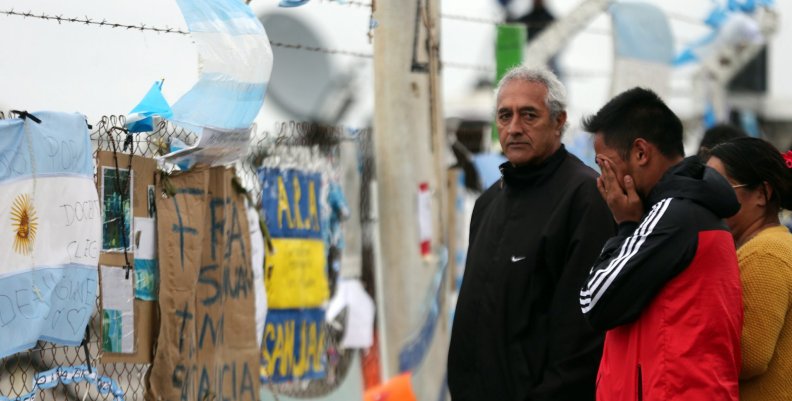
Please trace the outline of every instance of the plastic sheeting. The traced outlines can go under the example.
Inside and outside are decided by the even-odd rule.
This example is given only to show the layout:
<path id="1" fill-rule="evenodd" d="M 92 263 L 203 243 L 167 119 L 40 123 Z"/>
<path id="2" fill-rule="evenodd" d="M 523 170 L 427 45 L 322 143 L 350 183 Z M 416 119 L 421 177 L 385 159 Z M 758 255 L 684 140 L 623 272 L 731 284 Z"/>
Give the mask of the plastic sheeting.
<path id="1" fill-rule="evenodd" d="M 273 55 L 265 29 L 249 7 L 239 0 L 177 0 L 199 51 L 199 81 L 173 105 L 173 121 L 199 132 L 201 127 L 231 130 L 249 128 L 262 107 L 273 64 Z"/>

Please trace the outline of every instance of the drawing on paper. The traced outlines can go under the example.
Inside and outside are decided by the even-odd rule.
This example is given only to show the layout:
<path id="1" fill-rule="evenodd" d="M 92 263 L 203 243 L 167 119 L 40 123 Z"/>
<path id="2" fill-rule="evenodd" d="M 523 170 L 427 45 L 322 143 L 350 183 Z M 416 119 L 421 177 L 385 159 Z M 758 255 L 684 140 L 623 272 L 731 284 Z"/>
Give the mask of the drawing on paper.
<path id="1" fill-rule="evenodd" d="M 102 332 L 102 337 L 103 350 L 106 352 L 122 352 L 122 315 L 121 311 L 112 309 L 103 309 Z"/>

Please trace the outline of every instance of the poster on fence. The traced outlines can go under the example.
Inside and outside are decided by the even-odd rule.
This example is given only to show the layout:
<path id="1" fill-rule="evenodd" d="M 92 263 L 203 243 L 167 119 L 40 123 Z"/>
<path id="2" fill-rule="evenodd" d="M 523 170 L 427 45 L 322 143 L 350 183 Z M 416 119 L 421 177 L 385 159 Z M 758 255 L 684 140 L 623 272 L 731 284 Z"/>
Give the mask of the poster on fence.
<path id="1" fill-rule="evenodd" d="M 97 164 L 97 187 L 100 197 L 103 236 L 99 263 L 106 266 L 124 267 L 128 262 L 132 269 L 129 275 L 124 272 L 123 279 L 128 281 L 135 295 L 130 316 L 134 317 L 131 330 L 134 335 L 124 337 L 126 346 L 118 349 L 118 342 L 113 340 L 118 334 L 119 326 L 115 324 L 120 317 L 117 309 L 105 305 L 105 297 L 101 296 L 103 352 L 101 356 L 102 363 L 151 363 L 153 356 L 153 345 L 157 324 L 155 296 L 150 290 L 156 287 L 156 253 L 153 245 L 155 200 L 154 180 L 156 172 L 156 163 L 154 159 L 120 153 L 108 151 L 99 151 L 96 156 Z M 103 329 L 114 329 L 116 333 L 106 333 Z M 118 182 L 117 177 L 127 178 Z"/>
<path id="2" fill-rule="evenodd" d="M 90 141 L 84 115 L 40 111 L 34 114 L 40 123 L 33 122 L 32 118 L 0 120 L 0 210 L 4 211 L 0 233 L 0 348 L 0 359 L 35 345 L 38 339 L 72 346 L 79 345 L 95 307 L 98 283 L 97 270 L 101 237 L 101 219 L 97 192 L 94 183 Z"/>
<path id="3" fill-rule="evenodd" d="M 211 168 L 199 167 L 187 172 L 170 176 L 168 185 L 174 192 L 165 198 L 157 197 L 157 237 L 160 259 L 160 286 L 159 299 L 161 319 L 157 350 L 150 376 L 150 399 L 199 401 L 213 397 L 225 400 L 256 401 L 259 395 L 259 382 L 256 377 L 259 370 L 259 349 L 256 338 L 253 275 L 251 267 L 249 230 L 242 196 L 231 187 L 234 171 L 221 167 Z M 164 186 L 159 182 L 158 191 Z"/>
<path id="4" fill-rule="evenodd" d="M 329 288 L 326 269 L 326 259 L 324 243 L 322 237 L 319 198 L 321 194 L 321 174 L 292 169 L 270 168 L 259 169 L 259 175 L 262 185 L 262 207 L 275 251 L 266 256 L 266 284 L 269 308 L 276 309 L 312 308 L 322 305 L 329 297 Z"/>
<path id="5" fill-rule="evenodd" d="M 329 288 L 326 269 L 327 262 L 322 234 L 321 208 L 319 203 L 322 182 L 320 174 L 296 169 L 283 169 L 276 167 L 259 168 L 259 178 L 262 184 L 262 207 L 275 251 L 267 253 L 265 260 L 265 281 L 268 299 L 268 310 L 262 347 L 261 383 L 294 381 L 323 378 L 326 371 L 324 326 L 324 310 L 320 307 L 329 299 Z"/>

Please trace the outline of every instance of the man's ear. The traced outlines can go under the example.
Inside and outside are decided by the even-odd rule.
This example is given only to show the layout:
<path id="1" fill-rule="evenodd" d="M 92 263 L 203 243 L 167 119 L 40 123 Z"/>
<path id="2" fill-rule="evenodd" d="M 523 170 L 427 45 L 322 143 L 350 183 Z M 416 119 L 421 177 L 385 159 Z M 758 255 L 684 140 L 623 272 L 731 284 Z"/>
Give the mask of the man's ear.
<path id="1" fill-rule="evenodd" d="M 631 157 L 633 157 L 637 164 L 641 166 L 646 165 L 649 161 L 652 155 L 653 150 L 654 150 L 650 143 L 648 143 L 644 138 L 638 138 L 634 140 L 632 148 L 632 153 Z"/>
<path id="2" fill-rule="evenodd" d="M 561 111 L 555 119 L 557 131 L 559 136 L 561 136 L 562 132 L 567 120 L 567 115 L 566 111 Z"/>

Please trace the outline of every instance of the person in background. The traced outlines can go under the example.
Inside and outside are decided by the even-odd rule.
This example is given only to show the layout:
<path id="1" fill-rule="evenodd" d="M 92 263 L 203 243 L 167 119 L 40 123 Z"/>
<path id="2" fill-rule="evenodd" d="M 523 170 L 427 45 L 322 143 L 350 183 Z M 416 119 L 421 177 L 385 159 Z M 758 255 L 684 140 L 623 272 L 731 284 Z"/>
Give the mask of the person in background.
<path id="1" fill-rule="evenodd" d="M 739 138 L 719 145 L 712 149 L 707 164 L 725 177 L 733 187 L 741 206 L 739 212 L 726 220 L 735 241 L 743 289 L 744 323 L 742 334 L 742 369 L 740 377 L 740 400 L 745 401 L 769 401 L 792 400 L 792 234 L 779 222 L 779 212 L 783 209 L 792 210 L 792 150 L 784 155 L 766 141 L 756 138 Z"/>
<path id="2" fill-rule="evenodd" d="M 593 133 L 596 160 L 602 171 L 597 185 L 619 225 L 618 234 L 607 242 L 580 292 L 580 307 L 594 329 L 607 330 L 597 381 L 597 399 L 601 401 L 686 401 L 697 400 L 737 401 L 740 364 L 740 335 L 742 327 L 742 309 L 739 273 L 733 240 L 722 219 L 735 214 L 739 208 L 734 192 L 725 179 L 695 156 L 684 158 L 682 125 L 679 119 L 653 91 L 635 87 L 614 97 L 595 114 L 583 121 L 584 130 Z"/>
<path id="3" fill-rule="evenodd" d="M 455 314 L 448 355 L 448 385 L 453 401 L 590 401 L 594 399 L 596 371 L 604 336 L 587 324 L 576 302 L 576 295 L 605 240 L 615 232 L 615 225 L 606 204 L 596 190 L 596 172 L 566 150 L 560 142 L 567 118 L 565 88 L 549 70 L 517 67 L 503 77 L 497 88 L 496 124 L 502 149 L 508 161 L 500 165 L 501 179 L 486 190 L 477 201 L 471 218 L 468 256 Z"/>
<path id="4" fill-rule="evenodd" d="M 698 154 L 703 160 L 707 160 L 708 152 L 713 148 L 719 144 L 736 138 L 747 137 L 747 134 L 740 128 L 734 125 L 722 123 L 714 126 L 706 130 L 699 145 Z"/>

